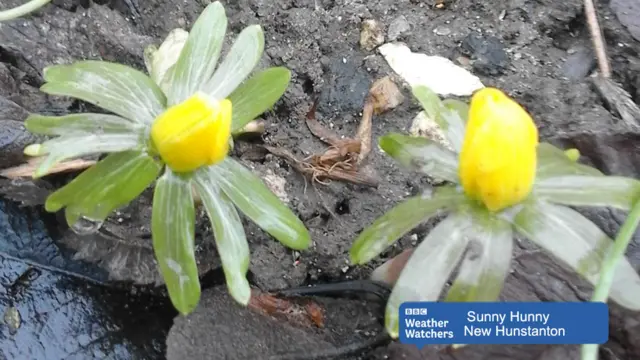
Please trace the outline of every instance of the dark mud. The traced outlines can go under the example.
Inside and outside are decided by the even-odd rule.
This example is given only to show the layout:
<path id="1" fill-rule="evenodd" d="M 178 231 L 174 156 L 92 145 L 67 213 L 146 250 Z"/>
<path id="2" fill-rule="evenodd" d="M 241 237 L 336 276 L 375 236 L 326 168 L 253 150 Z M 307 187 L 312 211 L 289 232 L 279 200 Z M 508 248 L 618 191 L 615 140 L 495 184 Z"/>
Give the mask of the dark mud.
<path id="1" fill-rule="evenodd" d="M 0 301 L 3 319 L 0 329 L 1 359 L 164 359 L 164 341 L 175 314 L 170 302 L 164 298 L 106 286 L 99 282 L 107 279 L 106 271 L 95 266 L 74 260 L 71 252 L 58 246 L 45 222 L 48 217 L 34 208 L 21 208 L 15 204 L 2 200 L 0 206 Z"/>
<path id="2" fill-rule="evenodd" d="M 367 278 L 373 267 L 423 238 L 430 224 L 414 230 L 370 265 L 350 268 L 347 253 L 356 234 L 403 198 L 430 186 L 428 178 L 402 169 L 375 147 L 367 159 L 366 171 L 380 180 L 377 189 L 336 182 L 325 185 L 306 180 L 284 161 L 259 149 L 260 142 L 289 149 L 301 158 L 324 150 L 325 145 L 311 135 L 303 119 L 315 98 L 319 97 L 318 120 L 343 136 L 353 136 L 359 122 L 366 93 L 374 80 L 393 73 L 378 52 L 361 50 L 359 43 L 361 22 L 367 18 L 380 21 L 388 38 L 406 43 L 413 51 L 444 56 L 467 66 L 487 85 L 502 88 L 527 108 L 537 121 L 542 138 L 560 145 L 577 147 L 590 163 L 607 173 L 640 176 L 640 130 L 614 117 L 587 78 L 595 67 L 580 0 L 519 0 L 500 3 L 470 0 L 445 1 L 444 9 L 434 9 L 435 1 L 401 0 L 360 1 L 356 0 L 244 0 L 224 2 L 233 36 L 248 24 L 261 23 L 267 37 L 262 65 L 284 65 L 293 71 L 292 84 L 282 100 L 263 117 L 267 124 L 262 140 L 239 145 L 233 154 L 271 183 L 285 182 L 281 195 L 310 228 L 314 245 L 305 252 L 290 252 L 249 222 L 245 222 L 252 255 L 252 284 L 261 289 L 279 289 L 301 285 Z M 61 330 L 51 334 L 25 324 L 13 335 L 3 324 L 1 347 L 6 358 L 58 359 L 81 347 L 89 349 L 81 355 L 90 358 L 96 354 L 91 346 L 67 346 L 59 333 L 80 333 L 84 330 L 65 330 L 77 325 L 82 329 L 96 328 L 88 343 L 105 344 L 114 338 L 103 334 L 120 333 L 119 347 L 100 347 L 106 358 L 135 359 L 162 357 L 172 311 L 160 301 L 162 290 L 134 287 L 151 300 L 130 296 L 131 282 L 148 285 L 158 282 L 151 255 L 144 198 L 113 217 L 106 228 L 115 238 L 105 246 L 103 240 L 77 241 L 52 218 L 34 214 L 36 222 L 55 224 L 36 230 L 15 230 L 3 223 L 1 247 L 8 255 L 73 272 L 103 283 L 68 289 L 66 282 L 77 277 L 46 273 L 42 291 L 78 299 L 84 317 L 59 318 L 55 323 Z M 189 28 L 207 1 L 129 0 L 100 1 L 86 8 L 71 0 L 56 1 L 31 16 L 0 25 L 0 104 L 7 104 L 0 120 L 22 121 L 28 111 L 52 114 L 85 111 L 90 107 L 73 100 L 49 97 L 39 92 L 43 66 L 80 59 L 118 61 L 143 70 L 142 50 L 147 44 L 160 43 L 173 27 Z M 201 306 L 191 317 L 177 319 L 166 343 L 168 358 L 225 359 L 266 358 L 286 350 L 307 354 L 368 341 L 381 331 L 379 306 L 354 300 L 319 300 L 328 319 L 325 328 L 302 328 L 236 307 L 224 293 L 224 286 L 204 290 Z M 502 298 L 510 300 L 587 300 L 592 289 L 522 241 L 525 251 L 517 257 Z M 362 359 L 578 359 L 578 347 L 526 346 L 473 346 L 451 354 L 431 346 L 421 351 L 394 343 L 351 357 Z M 606 0 L 597 2 L 616 81 L 640 104 L 640 42 L 632 37 L 637 26 L 621 17 L 622 25 Z M 612 306 L 611 340 L 601 351 L 604 359 L 640 359 L 640 317 Z M 373 119 L 373 139 L 391 131 L 407 131 L 419 107 L 404 86 L 405 101 L 399 108 Z M 218 265 L 206 222 L 199 222 L 202 274 Z M 607 210 L 584 211 L 613 236 L 625 214 Z M 18 245 L 57 232 L 52 250 L 42 244 L 22 253 Z M 14 182 L 3 182 L 3 193 L 10 208 L 20 202 Z M 14 282 L 25 265 L 6 258 L 8 278 L 2 285 Z M 636 235 L 628 255 L 640 269 L 640 233 Z M 20 158 L 4 152 L 0 169 L 20 162 Z M 22 298 L 6 290 L 5 308 Z M 39 348 L 61 348 L 58 355 L 38 355 Z M 65 250 L 71 262 L 59 260 L 53 253 Z M 60 177 L 43 189 L 55 188 L 68 179 Z M 22 0 L 5 0 L 3 6 L 17 5 Z M 13 143 L 3 132 L 0 145 Z M 146 334 L 144 340 L 134 340 L 137 330 Z M 15 209 L 4 213 L 7 218 L 18 216 Z M 72 260 L 77 251 L 87 261 Z M 133 321 L 132 313 L 147 321 L 155 322 Z M 38 207 L 28 207 L 22 214 L 32 213 Z M 125 267 L 113 267 L 125 258 Z M 148 301 L 164 305 L 145 306 Z M 140 262 L 130 261 L 140 255 Z"/>

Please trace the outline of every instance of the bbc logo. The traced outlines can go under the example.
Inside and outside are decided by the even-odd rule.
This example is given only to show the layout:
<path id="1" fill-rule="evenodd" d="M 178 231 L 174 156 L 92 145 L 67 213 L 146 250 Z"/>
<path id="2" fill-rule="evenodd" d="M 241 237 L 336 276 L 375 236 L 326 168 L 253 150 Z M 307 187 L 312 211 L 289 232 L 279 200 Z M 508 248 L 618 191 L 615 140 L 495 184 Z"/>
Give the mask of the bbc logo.
<path id="1" fill-rule="evenodd" d="M 405 315 L 427 315 L 427 309 L 425 308 L 406 308 L 405 311 Z"/>

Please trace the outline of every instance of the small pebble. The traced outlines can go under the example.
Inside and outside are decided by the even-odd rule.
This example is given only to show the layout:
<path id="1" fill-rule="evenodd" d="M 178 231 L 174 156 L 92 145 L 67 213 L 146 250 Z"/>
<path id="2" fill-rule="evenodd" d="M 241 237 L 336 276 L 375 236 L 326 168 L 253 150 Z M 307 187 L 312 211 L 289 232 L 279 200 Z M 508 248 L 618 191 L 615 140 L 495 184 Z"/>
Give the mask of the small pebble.
<path id="1" fill-rule="evenodd" d="M 387 34 L 389 41 L 394 41 L 407 33 L 411 30 L 411 25 L 403 15 L 397 17 L 393 20 L 389 26 Z"/>
<path id="2" fill-rule="evenodd" d="M 451 29 L 450 29 L 446 27 L 439 27 L 434 30 L 435 35 L 444 36 L 451 34 Z"/>
<path id="3" fill-rule="evenodd" d="M 12 306 L 6 308 L 3 319 L 5 323 L 9 329 L 10 334 L 15 334 L 21 326 L 21 317 L 18 309 Z"/>
<path id="4" fill-rule="evenodd" d="M 384 33 L 382 27 L 378 21 L 371 19 L 362 21 L 362 25 L 360 37 L 360 44 L 363 49 L 367 51 L 371 51 L 380 45 L 384 43 Z"/>
<path id="5" fill-rule="evenodd" d="M 474 70 L 484 75 L 496 75 L 503 74 L 509 64 L 509 59 L 503 45 L 498 38 L 491 36 L 485 36 L 471 33 L 462 41 L 461 50 L 474 61 L 473 66 Z"/>
<path id="6" fill-rule="evenodd" d="M 417 243 L 418 239 L 418 235 L 416 234 L 412 234 L 410 237 L 411 244 L 415 246 Z"/>

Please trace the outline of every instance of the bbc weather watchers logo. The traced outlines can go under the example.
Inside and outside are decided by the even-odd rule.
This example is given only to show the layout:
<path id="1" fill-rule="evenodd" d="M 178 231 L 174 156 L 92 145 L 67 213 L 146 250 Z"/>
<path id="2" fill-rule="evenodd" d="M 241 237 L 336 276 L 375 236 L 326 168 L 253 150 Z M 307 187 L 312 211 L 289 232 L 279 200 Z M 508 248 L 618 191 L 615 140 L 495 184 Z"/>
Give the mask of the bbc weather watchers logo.
<path id="1" fill-rule="evenodd" d="M 404 312 L 406 316 L 415 316 L 419 315 L 426 316 L 427 314 L 427 308 L 405 308 L 405 312 Z"/>

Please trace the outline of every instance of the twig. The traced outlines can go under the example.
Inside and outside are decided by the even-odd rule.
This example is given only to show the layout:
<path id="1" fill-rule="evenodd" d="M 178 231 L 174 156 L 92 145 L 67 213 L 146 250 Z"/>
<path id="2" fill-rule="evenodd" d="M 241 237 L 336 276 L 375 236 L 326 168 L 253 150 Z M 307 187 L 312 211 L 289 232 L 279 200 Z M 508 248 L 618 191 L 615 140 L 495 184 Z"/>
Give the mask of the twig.
<path id="1" fill-rule="evenodd" d="M 604 258 L 600 274 L 600 277 L 593 294 L 591 302 L 606 302 L 611 287 L 618 263 L 624 258 L 626 250 L 640 222 L 640 200 L 636 200 L 634 205 L 618 233 L 611 249 Z M 582 348 L 582 360 L 597 360 L 598 344 L 585 344 Z"/>
<path id="2" fill-rule="evenodd" d="M 358 128 L 356 135 L 356 140 L 360 141 L 360 149 L 357 161 L 358 164 L 362 162 L 371 151 L 372 133 L 372 119 L 374 111 L 374 103 L 373 96 L 369 95 L 366 100 L 361 121 Z"/>
<path id="3" fill-rule="evenodd" d="M 590 32 L 601 74 L 605 78 L 611 78 L 611 70 L 607 55 L 602 33 L 599 25 L 593 0 L 584 0 L 585 14 L 588 26 Z"/>
<path id="4" fill-rule="evenodd" d="M 593 83 L 597 90 L 608 106 L 610 111 L 619 115 L 621 119 L 631 126 L 638 126 L 637 122 L 640 117 L 640 107 L 633 101 L 631 96 L 618 84 L 611 79 L 612 74 L 610 64 L 608 59 L 601 29 L 598 22 L 596 10 L 594 4 L 594 0 L 584 0 L 585 14 L 592 41 L 599 67 L 600 74 L 592 77 Z"/>
<path id="5" fill-rule="evenodd" d="M 1 170 L 0 175 L 1 176 L 11 179 L 16 179 L 20 178 L 31 177 L 39 165 L 43 158 L 38 157 L 31 159 L 25 164 Z M 46 175 L 85 169 L 97 163 L 95 162 L 97 161 L 80 159 L 75 159 L 58 163 L 49 170 Z"/>

